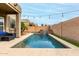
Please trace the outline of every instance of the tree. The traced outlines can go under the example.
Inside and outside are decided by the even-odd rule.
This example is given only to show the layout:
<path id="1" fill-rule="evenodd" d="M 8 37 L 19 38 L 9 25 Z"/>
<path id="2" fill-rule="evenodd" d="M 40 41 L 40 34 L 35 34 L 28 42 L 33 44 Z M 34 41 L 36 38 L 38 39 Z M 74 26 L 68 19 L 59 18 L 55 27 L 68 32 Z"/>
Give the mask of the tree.
<path id="1" fill-rule="evenodd" d="M 28 29 L 27 26 L 23 23 L 25 22 L 21 22 L 21 32 L 24 32 L 24 30 Z"/>

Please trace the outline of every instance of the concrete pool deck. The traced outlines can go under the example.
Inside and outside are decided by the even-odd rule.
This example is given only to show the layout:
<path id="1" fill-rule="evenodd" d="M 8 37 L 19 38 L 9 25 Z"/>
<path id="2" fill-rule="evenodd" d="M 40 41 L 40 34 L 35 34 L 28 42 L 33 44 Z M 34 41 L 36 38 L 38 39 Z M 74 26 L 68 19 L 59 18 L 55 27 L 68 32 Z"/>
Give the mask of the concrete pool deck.
<path id="1" fill-rule="evenodd" d="M 74 48 L 76 47 L 72 48 L 42 48 L 44 49 L 40 48 L 9 48 L 11 47 L 22 41 L 26 38 L 30 36 L 31 35 L 33 35 L 33 33 L 29 33 L 25 35 L 24 34 L 21 38 L 17 38 L 8 42 L 4 41 L 6 42 L 0 42 L 0 55 L 4 56 L 4 55 L 8 56 L 12 56 L 12 55 L 16 56 L 20 55 L 18 56 L 27 56 L 25 55 L 30 56 L 70 56 L 68 55 L 73 56 L 74 55 L 79 56 L 79 48 Z"/>
<path id="2" fill-rule="evenodd" d="M 42 48 L 44 49 L 40 48 L 8 48 L 2 49 L 4 48 L 1 49 L 0 47 L 0 56 L 79 56 L 79 49 L 67 49 L 57 48 L 59 49 L 55 48 L 57 49 L 53 49 L 51 48 L 52 49 L 48 48 Z"/>

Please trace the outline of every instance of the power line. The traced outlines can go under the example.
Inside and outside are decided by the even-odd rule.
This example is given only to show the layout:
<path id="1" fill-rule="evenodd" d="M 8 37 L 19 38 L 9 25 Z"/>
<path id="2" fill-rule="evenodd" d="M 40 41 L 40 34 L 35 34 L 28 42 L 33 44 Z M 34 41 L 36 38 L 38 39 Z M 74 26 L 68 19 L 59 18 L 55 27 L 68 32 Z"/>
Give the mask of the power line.
<path id="1" fill-rule="evenodd" d="M 49 16 L 58 15 L 64 13 L 62 14 L 66 14 L 74 12 L 78 12 L 79 10 L 73 10 L 75 11 L 70 11 L 57 13 L 54 13 L 50 15 L 51 14 L 47 15 L 40 15 L 38 16 L 38 15 L 34 17 L 44 16 Z M 23 15 L 26 16 L 33 17 L 35 16 L 31 15 Z"/>

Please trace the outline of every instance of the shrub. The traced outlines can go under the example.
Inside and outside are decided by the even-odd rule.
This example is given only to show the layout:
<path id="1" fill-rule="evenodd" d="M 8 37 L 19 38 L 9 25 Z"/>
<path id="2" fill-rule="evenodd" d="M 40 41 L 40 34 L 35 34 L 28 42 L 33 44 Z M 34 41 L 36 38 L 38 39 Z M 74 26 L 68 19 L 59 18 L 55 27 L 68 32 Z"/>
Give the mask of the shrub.
<path id="1" fill-rule="evenodd" d="M 23 23 L 25 22 L 21 22 L 21 32 L 23 32 L 27 29 L 29 28 Z"/>

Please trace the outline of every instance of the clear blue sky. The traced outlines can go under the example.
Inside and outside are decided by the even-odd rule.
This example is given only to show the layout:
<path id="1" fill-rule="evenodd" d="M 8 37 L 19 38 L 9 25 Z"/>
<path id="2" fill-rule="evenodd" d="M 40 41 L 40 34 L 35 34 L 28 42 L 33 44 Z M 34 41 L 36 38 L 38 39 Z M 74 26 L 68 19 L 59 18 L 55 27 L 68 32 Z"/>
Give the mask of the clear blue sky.
<path id="1" fill-rule="evenodd" d="M 20 5 L 22 9 L 22 19 L 26 19 L 24 18 L 29 19 L 31 19 L 29 20 L 35 23 L 40 25 L 41 24 L 52 24 L 59 23 L 59 22 L 68 20 L 75 17 L 79 16 L 79 11 L 75 12 L 67 13 L 69 14 L 64 14 L 64 17 L 62 21 L 61 18 L 62 20 L 61 14 L 55 14 L 58 13 L 67 12 L 72 11 L 79 10 L 79 4 L 75 3 L 71 3 L 70 4 L 68 3 L 69 4 L 65 3 L 58 4 L 60 3 L 21 3 Z M 48 16 L 51 15 L 50 17 Z"/>

